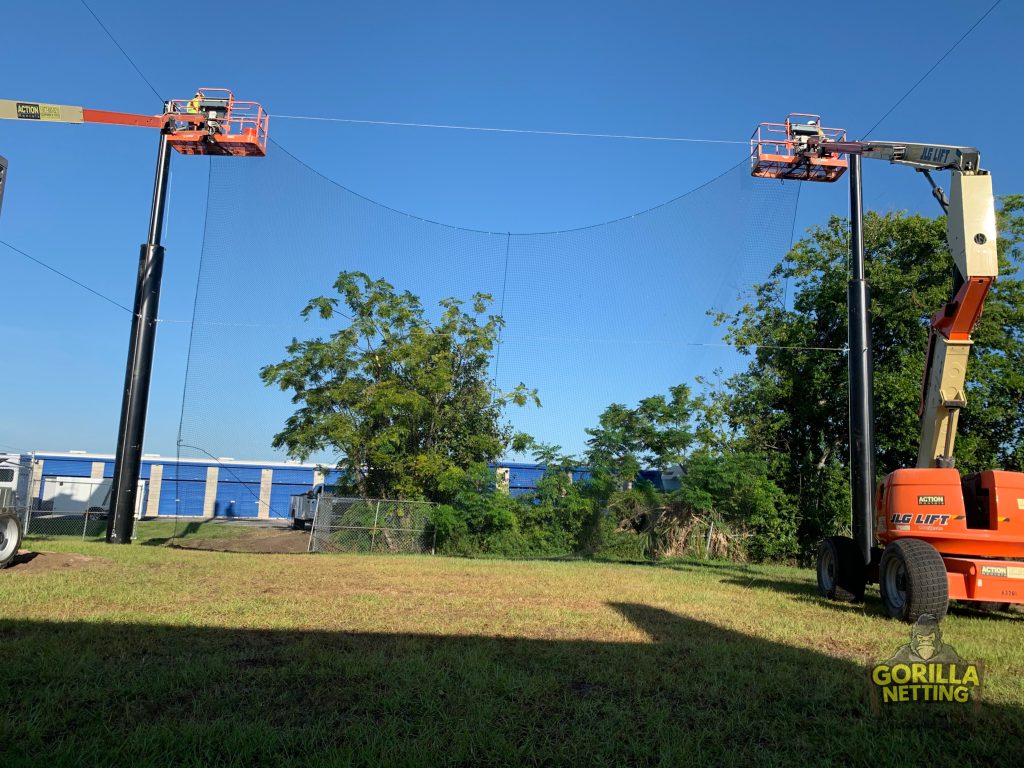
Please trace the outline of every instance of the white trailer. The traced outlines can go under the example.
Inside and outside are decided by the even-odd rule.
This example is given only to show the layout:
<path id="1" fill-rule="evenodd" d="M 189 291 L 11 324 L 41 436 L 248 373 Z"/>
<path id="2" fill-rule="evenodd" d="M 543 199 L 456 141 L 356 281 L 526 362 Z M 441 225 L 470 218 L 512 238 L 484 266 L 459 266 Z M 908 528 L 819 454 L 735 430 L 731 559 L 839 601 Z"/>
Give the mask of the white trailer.
<path id="1" fill-rule="evenodd" d="M 39 507 L 39 511 L 53 514 L 78 515 L 87 512 L 105 514 L 109 508 L 112 482 L 112 478 L 73 477 L 65 476 L 47 476 L 42 479 Z M 137 488 L 135 511 L 136 519 L 142 519 L 146 505 L 146 495 L 147 485 L 145 480 L 140 479 Z"/>
<path id="2" fill-rule="evenodd" d="M 5 568 L 12 563 L 19 549 L 21 541 L 21 522 L 17 510 L 23 507 L 28 497 L 31 471 L 27 471 L 20 455 L 3 453 L 0 457 L 0 569 Z"/>

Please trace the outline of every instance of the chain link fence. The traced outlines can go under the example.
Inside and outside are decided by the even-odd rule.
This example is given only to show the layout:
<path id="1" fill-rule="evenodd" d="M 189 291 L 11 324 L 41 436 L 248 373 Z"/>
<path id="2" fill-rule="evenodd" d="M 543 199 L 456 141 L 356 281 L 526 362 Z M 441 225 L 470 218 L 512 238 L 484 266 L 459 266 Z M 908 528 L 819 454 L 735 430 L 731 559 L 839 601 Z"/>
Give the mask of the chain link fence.
<path id="1" fill-rule="evenodd" d="M 431 524 L 431 513 L 436 504 L 427 502 L 362 499 L 324 494 L 318 503 L 310 536 L 309 552 L 434 554 L 437 533 Z"/>
<path id="2" fill-rule="evenodd" d="M 46 537 L 71 536 L 87 539 L 103 538 L 106 533 L 111 480 L 99 478 L 56 478 L 46 477 L 41 479 L 38 490 L 25 500 L 21 514 L 24 537 Z"/>
<path id="3" fill-rule="evenodd" d="M 12 459 L 8 457 L 0 468 L 4 473 L 0 478 L 10 486 L 0 488 L 0 507 L 16 513 L 21 523 L 22 536 L 28 538 L 74 537 L 84 539 L 100 539 L 106 536 L 112 478 L 93 477 L 43 476 L 34 461 L 28 458 Z M 137 515 L 142 512 L 145 496 L 145 482 L 140 480 Z"/>

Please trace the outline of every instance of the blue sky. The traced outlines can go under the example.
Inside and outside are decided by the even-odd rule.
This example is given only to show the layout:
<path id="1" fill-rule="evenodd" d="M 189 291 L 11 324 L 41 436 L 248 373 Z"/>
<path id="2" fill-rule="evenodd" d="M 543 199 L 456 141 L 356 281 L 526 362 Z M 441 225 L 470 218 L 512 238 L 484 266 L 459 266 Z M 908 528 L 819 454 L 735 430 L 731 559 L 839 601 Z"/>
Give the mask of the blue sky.
<path id="1" fill-rule="evenodd" d="M 274 114 L 745 140 L 760 120 L 781 120 L 788 111 L 816 112 L 859 137 L 974 22 L 989 2 L 862 2 L 833 16 L 750 2 L 514 3 L 248 3 L 242 15 L 236 5 L 204 4 L 202 14 L 170 14 L 165 3 L 90 0 L 90 4 L 164 97 L 189 97 L 197 85 L 231 87 L 240 98 L 259 100 Z M 298 158 L 360 194 L 402 211 L 449 224 L 500 232 L 556 231 L 629 216 L 700 185 L 742 159 L 744 146 L 500 134 L 272 119 L 271 135 Z M 145 235 L 156 143 L 154 132 L 130 128 L 0 123 L 0 151 L 11 163 L 0 237 L 130 306 L 139 244 Z M 9 404 L 0 423 L 0 449 L 110 451 L 114 441 L 128 330 L 127 314 L 0 247 L 5 300 L 0 322 L 6 350 L 1 383 Z M 1024 163 L 1015 138 L 1021 123 L 1019 45 L 1024 6 L 1006 1 L 872 134 L 876 138 L 977 145 L 1000 193 L 1023 191 Z M 159 103 L 79 2 L 43 0 L 4 9 L 5 28 L 3 97 L 144 113 L 159 112 Z M 161 316 L 170 322 L 191 318 L 206 199 L 208 159 L 175 157 L 165 244 L 168 251 Z M 146 450 L 168 454 L 174 451 L 188 337 L 187 323 L 167 322 L 160 327 Z M 878 163 L 866 166 L 865 195 L 869 208 L 934 211 L 935 205 L 918 175 Z M 797 214 L 798 231 L 847 208 L 847 188 L 838 184 L 803 188 Z"/>

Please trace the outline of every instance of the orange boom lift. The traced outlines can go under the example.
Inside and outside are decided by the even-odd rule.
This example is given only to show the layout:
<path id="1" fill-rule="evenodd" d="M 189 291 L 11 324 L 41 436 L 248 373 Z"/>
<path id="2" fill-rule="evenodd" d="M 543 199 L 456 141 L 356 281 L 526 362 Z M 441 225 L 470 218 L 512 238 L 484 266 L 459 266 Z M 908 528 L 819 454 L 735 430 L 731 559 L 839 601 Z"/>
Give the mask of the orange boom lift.
<path id="1" fill-rule="evenodd" d="M 150 116 L 91 109 L 84 107 L 0 99 L 0 118 L 26 121 L 105 124 L 153 128 L 161 130 L 147 242 L 141 248 L 108 520 L 107 542 L 131 543 L 149 392 L 164 255 L 161 243 L 171 149 L 186 155 L 207 155 L 261 157 L 266 154 L 269 116 L 258 103 L 237 101 L 229 90 L 214 88 L 199 88 L 193 98 L 166 101 L 162 115 Z"/>
<path id="2" fill-rule="evenodd" d="M 972 332 L 981 315 L 986 294 L 998 274 L 996 220 L 991 175 L 980 168 L 980 152 L 971 147 L 876 141 L 848 142 L 842 129 L 823 128 L 817 115 L 791 114 L 783 124 L 762 123 L 751 138 L 752 174 L 757 177 L 834 182 L 849 168 L 851 187 L 851 278 L 848 290 L 851 475 L 853 495 L 853 538 L 838 536 L 823 540 L 818 551 L 817 578 L 820 594 L 833 600 L 862 600 L 867 582 L 878 583 L 888 615 L 911 622 L 924 613 L 945 615 L 949 599 L 994 604 L 1024 603 L 1024 473 L 990 470 L 963 476 L 955 469 L 954 446 L 960 409 L 966 407 L 965 380 Z M 920 408 L 921 437 L 917 467 L 893 470 L 875 489 L 870 300 L 865 273 L 860 168 L 862 156 L 908 166 L 923 172 L 947 215 L 947 240 L 956 267 L 951 300 L 931 318 Z M 933 182 L 931 171 L 951 171 L 950 197 Z"/>

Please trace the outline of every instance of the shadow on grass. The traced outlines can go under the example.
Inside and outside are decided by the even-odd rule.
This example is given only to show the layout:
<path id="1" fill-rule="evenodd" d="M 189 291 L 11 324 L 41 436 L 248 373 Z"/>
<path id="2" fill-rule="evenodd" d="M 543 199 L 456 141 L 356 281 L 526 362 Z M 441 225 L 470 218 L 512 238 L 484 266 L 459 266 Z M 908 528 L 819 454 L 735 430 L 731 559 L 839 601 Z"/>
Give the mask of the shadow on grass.
<path id="1" fill-rule="evenodd" d="M 640 604 L 612 604 L 623 620 L 643 631 L 652 642 L 612 642 L 311 631 L 254 630 L 92 622 L 0 621 L 5 673 L 0 679 L 0 737 L 11 764 L 196 765 L 594 765 L 912 765 L 927 756 L 928 765 L 1012 765 L 1024 744 L 1022 707 L 984 704 L 980 714 L 941 705 L 873 715 L 863 668 L 816 651 L 778 644 Z"/>
<path id="2" fill-rule="evenodd" d="M 790 594 L 802 597 L 812 597 L 820 599 L 816 584 L 807 582 L 803 582 L 770 576 L 758 573 L 750 573 L 739 576 L 730 576 L 722 579 L 721 583 L 749 589 L 759 589 Z"/>
<path id="3" fill-rule="evenodd" d="M 175 540 L 193 535 L 200 530 L 204 521 L 190 521 L 179 530 L 176 523 L 170 536 L 147 538 L 139 542 L 145 546 L 163 546 Z"/>
<path id="4" fill-rule="evenodd" d="M 19 565 L 25 565 L 29 563 L 38 556 L 37 552 L 18 551 L 12 559 L 8 567 L 15 567 Z"/>
<path id="5" fill-rule="evenodd" d="M 869 586 L 864 602 L 850 603 L 828 600 L 821 597 L 815 584 L 770 577 L 764 574 L 751 574 L 748 578 L 732 577 L 724 579 L 720 583 L 747 588 L 759 589 L 776 593 L 787 593 L 799 602 L 813 604 L 822 608 L 840 613 L 856 613 L 883 617 L 887 615 L 877 591 L 877 586 Z M 996 621 L 1012 621 L 1020 618 L 1020 613 L 987 609 L 968 602 L 950 601 L 949 613 L 953 615 L 986 619 Z"/>
<path id="6" fill-rule="evenodd" d="M 1011 606 L 1008 610 L 1004 610 L 987 607 L 980 607 L 976 604 L 968 602 L 961 602 L 953 601 L 950 605 L 950 613 L 961 616 L 996 621 L 1019 621 L 1024 619 L 1024 606 Z"/>
<path id="7" fill-rule="evenodd" d="M 782 583 L 788 583 L 773 574 L 762 565 L 721 560 L 675 559 L 661 560 L 609 558 L 598 556 L 566 555 L 564 556 L 544 556 L 522 559 L 539 561 L 576 563 L 587 562 L 609 565 L 638 566 L 687 572 L 695 572 L 706 571 L 733 575 L 738 578 L 743 578 Z"/>

